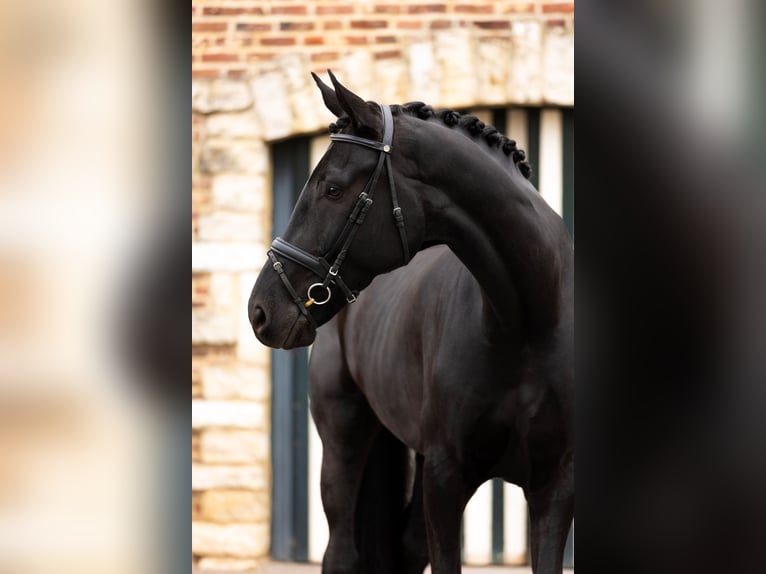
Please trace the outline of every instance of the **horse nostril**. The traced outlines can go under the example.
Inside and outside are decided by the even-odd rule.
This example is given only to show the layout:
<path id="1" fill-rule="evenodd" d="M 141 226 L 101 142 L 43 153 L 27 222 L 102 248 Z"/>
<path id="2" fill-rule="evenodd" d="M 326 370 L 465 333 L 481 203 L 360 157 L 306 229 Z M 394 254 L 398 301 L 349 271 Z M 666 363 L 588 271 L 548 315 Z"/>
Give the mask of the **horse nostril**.
<path id="1" fill-rule="evenodd" d="M 250 318 L 253 327 L 256 331 L 261 328 L 266 324 L 267 320 L 265 311 L 259 306 L 256 306 Z"/>

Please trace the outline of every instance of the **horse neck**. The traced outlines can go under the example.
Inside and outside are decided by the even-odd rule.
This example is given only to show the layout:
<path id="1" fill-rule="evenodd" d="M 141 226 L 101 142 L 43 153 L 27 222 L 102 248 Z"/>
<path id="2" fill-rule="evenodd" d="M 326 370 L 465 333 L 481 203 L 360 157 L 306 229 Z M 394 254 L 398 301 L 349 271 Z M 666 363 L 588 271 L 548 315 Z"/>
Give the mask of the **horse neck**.
<path id="1" fill-rule="evenodd" d="M 409 164 L 417 167 L 415 178 L 423 202 L 426 243 L 446 243 L 480 283 L 486 303 L 487 317 L 493 317 L 506 329 L 545 333 L 561 319 L 564 282 L 569 283 L 571 268 L 571 241 L 561 219 L 515 167 L 507 168 L 488 154 L 503 152 L 487 148 L 485 142 L 473 142 L 460 133 L 429 122 L 410 118 L 413 137 L 402 137 L 402 152 L 415 160 Z"/>

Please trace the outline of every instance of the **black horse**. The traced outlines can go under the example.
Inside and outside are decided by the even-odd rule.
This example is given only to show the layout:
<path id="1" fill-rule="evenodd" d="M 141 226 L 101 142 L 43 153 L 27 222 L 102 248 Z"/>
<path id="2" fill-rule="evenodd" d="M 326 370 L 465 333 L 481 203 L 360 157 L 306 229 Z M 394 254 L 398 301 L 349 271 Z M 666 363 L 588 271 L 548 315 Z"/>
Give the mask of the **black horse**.
<path id="1" fill-rule="evenodd" d="M 527 180 L 530 168 L 513 142 L 473 117 L 416 103 L 390 107 L 364 101 L 339 83 L 330 72 L 334 90 L 314 76 L 328 108 L 340 119 L 331 126 L 333 142 L 304 187 L 283 237 L 275 240 L 249 300 L 249 317 L 259 341 L 273 347 L 291 348 L 312 344 L 310 383 L 311 411 L 323 442 L 322 497 L 331 535 L 323 563 L 323 572 L 421 572 L 430 560 L 434 574 L 460 572 L 460 522 L 466 503 L 482 482 L 497 476 L 522 487 L 529 505 L 532 570 L 537 574 L 561 571 L 564 545 L 574 510 L 573 369 L 573 244 L 564 224 Z M 416 475 L 408 474 L 407 447 L 417 453 Z"/>

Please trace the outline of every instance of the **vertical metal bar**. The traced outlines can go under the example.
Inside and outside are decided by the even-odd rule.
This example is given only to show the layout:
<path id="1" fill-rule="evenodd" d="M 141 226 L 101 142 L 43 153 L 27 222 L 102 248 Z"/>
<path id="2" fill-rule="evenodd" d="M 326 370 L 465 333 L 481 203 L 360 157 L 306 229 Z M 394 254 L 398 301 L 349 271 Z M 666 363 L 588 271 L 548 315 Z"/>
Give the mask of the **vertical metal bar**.
<path id="1" fill-rule="evenodd" d="M 492 562 L 496 564 L 502 564 L 504 557 L 504 480 L 496 478 L 492 482 Z"/>
<path id="2" fill-rule="evenodd" d="M 308 415 L 307 382 L 308 370 L 306 349 L 297 349 L 289 352 L 292 356 L 293 381 L 292 392 L 293 432 L 292 436 L 293 472 L 293 537 L 294 543 L 292 559 L 298 561 L 306 561 L 308 557 Z"/>
<path id="3" fill-rule="evenodd" d="M 563 219 L 574 239 L 574 109 L 567 108 L 562 111 L 563 135 L 562 139 L 563 211 Z M 564 559 L 564 567 L 574 567 L 574 521 L 569 532 L 565 548 Z"/>
<path id="4" fill-rule="evenodd" d="M 279 560 L 306 560 L 308 548 L 307 501 L 307 443 L 308 439 L 307 416 L 307 353 L 304 348 L 292 351 L 272 350 L 272 526 L 271 530 L 272 558 Z M 286 225 L 299 194 L 308 176 L 309 164 L 309 141 L 303 138 L 274 145 L 272 149 L 273 175 L 273 232 L 275 236 L 282 232 Z"/>
<path id="5" fill-rule="evenodd" d="M 529 181 L 539 190 L 540 156 L 540 108 L 527 108 L 527 124 L 528 128 L 527 135 L 527 145 L 526 152 L 528 160 L 532 167 L 532 173 Z"/>
<path id="6" fill-rule="evenodd" d="M 574 111 L 571 107 L 563 110 L 563 153 L 562 157 L 563 185 L 563 218 L 573 238 L 574 236 Z"/>

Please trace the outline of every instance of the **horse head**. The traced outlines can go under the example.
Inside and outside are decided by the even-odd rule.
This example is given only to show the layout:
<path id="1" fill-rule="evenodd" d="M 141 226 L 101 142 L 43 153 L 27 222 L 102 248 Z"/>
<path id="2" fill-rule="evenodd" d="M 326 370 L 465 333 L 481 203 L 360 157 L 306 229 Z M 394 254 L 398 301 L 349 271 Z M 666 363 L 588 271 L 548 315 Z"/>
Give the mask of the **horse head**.
<path id="1" fill-rule="evenodd" d="M 325 105 L 339 119 L 331 127 L 331 144 L 304 186 L 284 233 L 274 241 L 249 299 L 248 315 L 256 336 L 265 345 L 280 348 L 293 348 L 312 344 L 316 334 L 316 328 L 332 318 L 378 275 L 405 264 L 420 247 L 423 237 L 423 210 L 417 191 L 417 178 L 403 176 L 399 167 L 412 167 L 397 149 L 397 142 L 407 135 L 394 128 L 394 121 L 390 108 L 373 102 L 366 102 L 344 86 L 328 70 L 334 89 L 312 74 L 321 92 Z"/>

